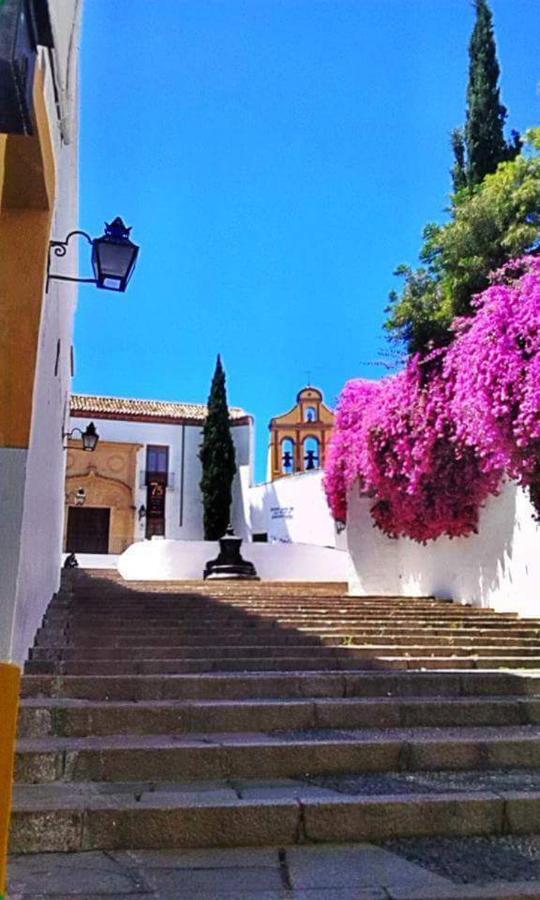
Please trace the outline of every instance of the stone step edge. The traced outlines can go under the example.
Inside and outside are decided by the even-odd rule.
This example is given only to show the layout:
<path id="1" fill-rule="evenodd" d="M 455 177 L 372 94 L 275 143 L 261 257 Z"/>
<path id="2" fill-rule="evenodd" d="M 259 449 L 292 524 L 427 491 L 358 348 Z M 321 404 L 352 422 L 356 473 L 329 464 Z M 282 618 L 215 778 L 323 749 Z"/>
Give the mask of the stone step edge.
<path id="1" fill-rule="evenodd" d="M 408 771 L 408 758 L 415 749 L 435 751 L 441 749 L 447 750 L 449 762 L 455 764 L 455 769 L 463 769 L 463 765 L 457 756 L 454 760 L 449 751 L 459 748 L 470 747 L 488 750 L 493 747 L 529 747 L 540 755 L 540 727 L 536 725 L 512 725 L 502 726 L 408 726 L 380 728 L 373 727 L 330 727 L 282 729 L 263 731 L 215 731 L 210 738 L 206 732 L 192 732 L 180 734 L 126 734 L 120 731 L 115 734 L 80 737 L 54 736 L 19 738 L 15 755 L 74 753 L 112 753 L 116 754 L 170 752 L 189 750 L 195 753 L 199 750 L 209 753 L 262 750 L 317 750 L 337 749 L 343 747 L 360 749 L 368 747 L 391 748 L 400 747 L 400 771 Z M 334 733 L 315 739 L 308 737 L 311 731 L 328 731 Z M 385 760 L 373 759 L 374 771 L 387 771 L 384 766 L 376 767 Z M 485 765 L 478 768 L 488 770 L 491 766 Z M 474 729 L 482 734 L 469 734 Z M 294 737 L 287 736 L 289 731 L 295 733 Z"/>
<path id="2" fill-rule="evenodd" d="M 540 704 L 540 696 L 521 694 L 503 694 L 448 696 L 442 694 L 438 696 L 406 695 L 374 696 L 321 697 L 317 695 L 287 698 L 274 697 L 218 698 L 186 698 L 158 699 L 146 698 L 135 701 L 128 700 L 90 699 L 67 697 L 23 697 L 20 701 L 20 708 L 29 709 L 97 710 L 132 709 L 142 710 L 149 709 L 169 709 L 178 710 L 195 708 L 232 710 L 237 707 L 244 708 L 259 706 L 266 709 L 273 708 L 285 709 L 290 705 L 308 707 L 320 704 L 334 705 L 338 707 L 356 706 L 360 705 L 366 707 L 391 706 L 438 707 L 445 705 L 450 707 L 473 706 L 482 709 L 487 704 L 504 705 L 513 705 Z"/>
<path id="3" fill-rule="evenodd" d="M 79 700 L 71 698 L 26 698 L 20 703 L 18 739 L 54 736 L 84 737 L 88 735 L 101 736 L 117 734 L 185 734 L 194 731 L 210 734 L 223 731 L 224 725 L 230 733 L 246 731 L 246 727 L 263 732 L 287 728 L 318 729 L 322 728 L 350 730 L 361 727 L 398 728 L 423 727 L 458 727 L 464 725 L 495 727 L 507 725 L 540 725 L 540 698 L 507 695 L 494 697 L 426 698 L 377 697 L 373 698 L 298 698 L 290 700 L 269 698 L 230 700 L 211 699 L 120 701 Z"/>
<path id="4" fill-rule="evenodd" d="M 211 800 L 183 803 L 171 799 L 146 805 L 121 797 L 89 805 L 87 799 L 62 803 L 14 803 L 11 833 L 11 852 L 16 853 L 93 850 L 144 849 L 279 845 L 325 841 L 371 841 L 397 837 L 524 834 L 540 830 L 540 793 L 522 792 L 464 792 L 444 794 L 387 795 L 366 797 L 323 799 L 292 798 L 251 800 Z"/>
<path id="5" fill-rule="evenodd" d="M 147 665 L 143 662 L 130 665 L 117 664 L 115 670 L 104 675 L 99 672 L 100 666 L 96 663 L 82 671 L 77 671 L 77 665 L 29 663 L 25 668 L 25 675 L 80 678 L 91 677 L 125 677 L 152 676 L 157 677 L 198 675 L 202 676 L 235 674 L 242 676 L 249 674 L 280 674 L 284 675 L 317 674 L 344 674 L 348 673 L 367 674 L 374 671 L 389 672 L 405 671 L 422 673 L 429 670 L 444 672 L 462 671 L 467 672 L 491 672 L 499 670 L 514 672 L 525 670 L 540 671 L 540 657 L 520 656 L 435 656 L 409 657 L 404 656 L 369 656 L 349 659 L 329 660 L 329 666 L 322 665 L 321 660 L 303 664 L 304 658 L 249 658 L 238 660 L 191 660 L 170 664 L 165 660 L 152 661 Z M 139 671 L 145 667 L 153 671 Z"/>
<path id="6" fill-rule="evenodd" d="M 273 695 L 274 699 L 314 697 L 378 697 L 392 693 L 396 696 L 411 697 L 411 689 L 427 688 L 429 693 L 421 696 L 440 696 L 444 689 L 452 691 L 452 696 L 468 697 L 473 696 L 484 697 L 506 686 L 511 689 L 504 693 L 514 693 L 516 688 L 522 688 L 522 696 L 529 697 L 540 696 L 540 676 L 528 671 L 474 670 L 448 669 L 427 672 L 413 671 L 402 672 L 398 675 L 391 671 L 341 672 L 302 672 L 224 673 L 145 675 L 23 675 L 21 697 L 40 695 L 51 698 L 63 698 L 65 691 L 122 691 L 124 695 L 118 699 L 136 701 L 150 698 L 144 693 L 151 688 L 159 693 L 159 699 L 173 699 L 170 692 L 173 687 L 193 692 L 191 696 L 184 694 L 176 699 L 222 699 L 223 692 L 232 691 L 226 699 L 261 699 L 261 691 L 283 689 Z M 246 689 L 254 689 L 254 693 L 246 695 Z M 238 690 L 242 692 L 241 697 L 232 695 Z M 164 687 L 169 692 L 163 695 Z M 71 699 L 77 699 L 72 692 Z"/>

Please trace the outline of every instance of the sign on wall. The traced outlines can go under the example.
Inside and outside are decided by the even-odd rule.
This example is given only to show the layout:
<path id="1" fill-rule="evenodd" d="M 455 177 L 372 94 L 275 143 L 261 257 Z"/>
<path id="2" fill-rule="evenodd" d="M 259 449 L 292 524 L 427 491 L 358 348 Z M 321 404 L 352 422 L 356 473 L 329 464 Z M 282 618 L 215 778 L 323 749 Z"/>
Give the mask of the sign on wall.
<path id="1" fill-rule="evenodd" d="M 272 520 L 277 519 L 294 519 L 294 507 L 290 506 L 291 507 L 271 507 L 270 510 Z"/>

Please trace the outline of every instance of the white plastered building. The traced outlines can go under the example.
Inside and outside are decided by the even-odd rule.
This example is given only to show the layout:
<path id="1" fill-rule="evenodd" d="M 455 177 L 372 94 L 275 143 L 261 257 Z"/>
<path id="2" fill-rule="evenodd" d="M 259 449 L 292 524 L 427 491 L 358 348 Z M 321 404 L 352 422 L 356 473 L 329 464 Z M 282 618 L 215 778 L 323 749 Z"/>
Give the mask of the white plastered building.
<path id="1" fill-rule="evenodd" d="M 203 510 L 200 483 L 202 472 L 199 457 L 206 406 L 202 404 L 74 394 L 71 399 L 70 430 L 77 429 L 69 443 L 66 478 L 66 509 L 64 549 L 77 553 L 120 553 L 136 541 L 153 538 L 194 541 L 204 539 Z M 240 408 L 230 407 L 231 431 L 235 448 L 237 472 L 233 481 L 231 523 L 239 536 L 250 538 L 250 526 L 248 487 L 251 483 L 253 470 L 253 418 Z M 99 435 L 98 447 L 92 452 L 83 451 L 80 437 L 92 421 Z"/>

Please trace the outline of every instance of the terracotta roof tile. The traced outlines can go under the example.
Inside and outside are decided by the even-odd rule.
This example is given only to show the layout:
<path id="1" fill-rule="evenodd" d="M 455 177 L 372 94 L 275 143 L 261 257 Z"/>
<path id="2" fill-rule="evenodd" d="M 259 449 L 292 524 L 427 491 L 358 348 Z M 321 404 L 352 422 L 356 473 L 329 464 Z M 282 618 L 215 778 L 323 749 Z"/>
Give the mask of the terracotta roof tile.
<path id="1" fill-rule="evenodd" d="M 114 417 L 131 416 L 154 418 L 204 420 L 207 413 L 206 404 L 141 399 L 77 394 L 72 394 L 70 407 L 72 416 L 96 414 L 101 414 Z M 243 409 L 236 407 L 229 407 L 231 419 L 240 419 L 248 415 Z"/>

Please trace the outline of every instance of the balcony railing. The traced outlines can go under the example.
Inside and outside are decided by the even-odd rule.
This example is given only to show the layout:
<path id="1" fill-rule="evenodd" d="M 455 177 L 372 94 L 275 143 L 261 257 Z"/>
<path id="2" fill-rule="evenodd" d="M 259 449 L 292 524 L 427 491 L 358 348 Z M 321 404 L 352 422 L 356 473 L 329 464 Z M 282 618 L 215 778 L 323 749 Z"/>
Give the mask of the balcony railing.
<path id="1" fill-rule="evenodd" d="M 159 473 L 155 473 L 144 470 L 139 470 L 139 487 L 142 488 L 146 487 L 151 480 L 155 478 L 157 480 L 163 481 L 168 489 L 174 491 L 176 486 L 176 472 Z"/>

